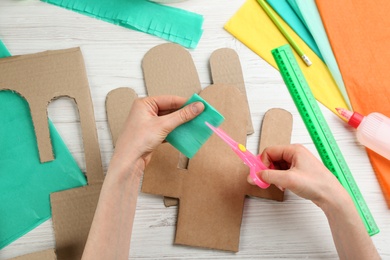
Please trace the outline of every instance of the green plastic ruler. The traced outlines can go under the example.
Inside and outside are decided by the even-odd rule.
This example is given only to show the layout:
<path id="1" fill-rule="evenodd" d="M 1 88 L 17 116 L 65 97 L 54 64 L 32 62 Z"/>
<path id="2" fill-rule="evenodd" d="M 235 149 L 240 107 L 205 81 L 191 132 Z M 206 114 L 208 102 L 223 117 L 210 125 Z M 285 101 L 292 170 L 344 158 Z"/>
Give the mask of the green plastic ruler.
<path id="1" fill-rule="evenodd" d="M 271 51 L 286 85 L 313 141 L 324 164 L 337 178 L 345 189 L 348 191 L 353 200 L 370 236 L 377 234 L 379 230 L 351 173 L 322 113 L 309 87 L 297 62 L 289 45 L 285 45 Z"/>

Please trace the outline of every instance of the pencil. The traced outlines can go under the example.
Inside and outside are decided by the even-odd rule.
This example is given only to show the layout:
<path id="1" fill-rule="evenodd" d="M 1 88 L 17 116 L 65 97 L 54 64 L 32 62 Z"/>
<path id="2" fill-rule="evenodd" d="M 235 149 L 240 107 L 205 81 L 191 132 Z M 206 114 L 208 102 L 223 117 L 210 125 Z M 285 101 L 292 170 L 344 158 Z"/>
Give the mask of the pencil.
<path id="1" fill-rule="evenodd" d="M 257 1 L 272 21 L 287 40 L 292 47 L 298 54 L 300 56 L 307 66 L 310 66 L 312 63 L 308 57 L 293 39 L 282 26 L 278 19 L 277 18 L 270 9 L 270 8 L 265 1 L 266 0 L 257 0 Z"/>

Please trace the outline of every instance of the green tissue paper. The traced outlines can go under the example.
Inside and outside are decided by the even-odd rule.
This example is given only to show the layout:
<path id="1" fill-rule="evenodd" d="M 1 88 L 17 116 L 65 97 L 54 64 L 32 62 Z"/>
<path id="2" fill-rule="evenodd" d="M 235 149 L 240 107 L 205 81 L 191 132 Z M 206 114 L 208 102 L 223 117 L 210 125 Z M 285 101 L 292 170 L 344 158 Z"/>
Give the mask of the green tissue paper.
<path id="1" fill-rule="evenodd" d="M 127 28 L 143 32 L 160 37 L 169 41 L 177 43 L 188 48 L 195 48 L 199 41 L 203 32 L 202 28 L 203 20 L 203 16 L 198 14 L 179 9 L 150 2 L 146 0 L 40 0 L 42 1 L 69 9 L 79 13 L 100 19 Z"/>
<path id="2" fill-rule="evenodd" d="M 184 105 L 185 106 L 191 103 L 199 101 L 203 103 L 205 107 L 204 111 L 194 119 L 176 128 L 167 136 L 166 141 L 172 145 L 188 158 L 192 158 L 213 133 L 213 132 L 204 122 L 209 122 L 212 126 L 218 127 L 224 121 L 224 117 L 213 107 L 198 95 L 194 94 Z"/>
<path id="3" fill-rule="evenodd" d="M 9 52 L 1 40 L 0 41 L 0 58 L 11 56 Z"/>
<path id="4" fill-rule="evenodd" d="M 29 106 L 25 99 L 11 91 L 0 91 L 0 249 L 6 246 L 33 229 L 51 217 L 50 198 L 50 193 L 86 185 L 87 183 L 84 175 L 81 171 L 50 120 L 49 125 L 55 160 L 44 163 L 40 163 L 36 139 Z M 9 53 L 0 41 L 0 57 L 9 56 Z"/>
<path id="5" fill-rule="evenodd" d="M 55 160 L 41 164 L 39 158 L 35 134 L 28 104 L 22 97 L 10 91 L 0 91 L 0 197 L 0 249 L 33 229 L 51 217 L 50 198 L 50 193 L 86 185 L 86 179 L 50 121 L 49 126 L 55 156 Z"/>

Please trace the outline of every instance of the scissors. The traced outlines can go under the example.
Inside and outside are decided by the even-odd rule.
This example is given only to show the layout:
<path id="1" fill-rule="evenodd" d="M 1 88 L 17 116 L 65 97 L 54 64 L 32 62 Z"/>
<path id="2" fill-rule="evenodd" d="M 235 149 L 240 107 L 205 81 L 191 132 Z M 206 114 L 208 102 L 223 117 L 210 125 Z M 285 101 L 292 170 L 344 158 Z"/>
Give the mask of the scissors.
<path id="1" fill-rule="evenodd" d="M 213 126 L 207 122 L 204 123 L 224 141 L 229 145 L 232 149 L 241 159 L 246 165 L 250 167 L 250 176 L 256 185 L 264 189 L 268 188 L 270 185 L 259 178 L 256 173 L 262 170 L 269 169 L 264 165 L 259 156 L 254 156 L 251 152 L 247 150 L 245 146 L 235 141 L 225 132 L 221 128 L 217 128 Z"/>

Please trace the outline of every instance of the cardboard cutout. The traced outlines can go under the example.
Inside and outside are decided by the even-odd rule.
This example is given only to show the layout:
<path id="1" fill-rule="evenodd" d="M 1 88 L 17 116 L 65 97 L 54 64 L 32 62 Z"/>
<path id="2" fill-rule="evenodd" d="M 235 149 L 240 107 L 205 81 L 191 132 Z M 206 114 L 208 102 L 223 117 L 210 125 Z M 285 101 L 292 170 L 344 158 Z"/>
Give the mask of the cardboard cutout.
<path id="1" fill-rule="evenodd" d="M 216 136 L 212 136 L 188 163 L 187 167 L 182 167 L 180 162 L 182 158 L 180 152 L 167 143 L 162 144 L 154 151 L 151 161 L 146 169 L 143 181 L 142 192 L 156 194 L 180 199 L 179 212 L 175 243 L 180 244 L 233 251 L 238 251 L 240 230 L 244 200 L 246 195 L 283 201 L 283 192 L 272 185 L 269 189 L 263 190 L 255 186 L 249 185 L 246 180 L 249 170 L 227 145 Z M 149 95 L 157 95 L 170 94 L 186 96 L 192 95 L 198 88 L 195 83 L 199 81 L 193 65 L 192 59 L 186 51 L 172 44 L 164 44 L 154 48 L 146 54 L 143 63 L 145 81 Z M 215 84 L 201 91 L 199 95 L 212 105 L 225 116 L 226 120 L 221 127 L 238 142 L 246 144 L 247 128 L 247 120 L 250 116 L 246 97 L 237 86 L 229 86 L 225 84 Z M 280 109 L 273 109 L 268 112 L 264 118 L 262 130 L 260 152 L 268 145 L 289 144 L 292 128 L 292 117 L 290 113 Z M 115 124 L 123 125 L 136 94 L 126 89 L 117 89 L 108 94 L 106 104 L 107 113 L 113 140 L 117 140 L 121 127 Z M 219 82 L 224 81 L 220 75 L 234 75 L 228 71 L 233 67 L 226 65 L 230 59 L 214 58 L 212 64 L 213 75 L 217 75 Z M 177 199 L 166 200 L 166 205 L 177 205 Z M 230 57 L 234 57 L 231 52 L 225 50 L 219 53 L 228 53 Z M 126 108 L 122 109 L 120 103 L 127 103 Z M 229 83 L 240 82 L 230 78 Z M 119 97 L 122 101 L 116 102 L 114 97 Z M 112 111 L 121 111 L 120 114 Z M 111 120 L 112 115 L 116 117 Z"/>
<path id="2" fill-rule="evenodd" d="M 1 89 L 8 89 L 17 92 L 26 99 L 29 105 L 37 139 L 39 153 L 41 162 L 54 160 L 48 126 L 47 109 L 49 102 L 63 96 L 69 97 L 74 100 L 78 108 L 84 146 L 88 186 L 72 189 L 51 194 L 52 217 L 56 242 L 56 250 L 58 259 L 80 259 L 82 254 L 96 207 L 104 176 L 97 136 L 92 101 L 82 55 L 79 48 L 51 51 L 35 54 L 10 57 L 0 63 L 7 63 L 1 75 Z"/>
<path id="3" fill-rule="evenodd" d="M 167 43 L 159 45 L 148 51 L 145 55 L 142 62 L 142 66 L 147 92 L 149 96 L 158 95 L 165 95 L 172 94 L 188 98 L 194 93 L 198 93 L 202 90 L 197 71 L 191 56 L 187 50 L 176 44 Z M 210 68 L 213 82 L 233 85 L 241 91 L 240 95 L 243 95 L 247 101 L 245 86 L 240 63 L 238 56 L 233 49 L 223 48 L 215 51 L 211 54 L 210 61 Z M 188 167 L 188 158 L 179 153 L 179 167 L 185 169 Z M 178 200 L 174 198 L 164 197 L 164 204 L 167 206 L 173 206 L 178 204 Z M 247 133 L 250 134 L 254 133 L 250 114 L 248 112 L 247 125 Z M 246 106 L 249 109 L 248 103 Z"/>

